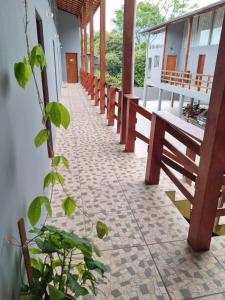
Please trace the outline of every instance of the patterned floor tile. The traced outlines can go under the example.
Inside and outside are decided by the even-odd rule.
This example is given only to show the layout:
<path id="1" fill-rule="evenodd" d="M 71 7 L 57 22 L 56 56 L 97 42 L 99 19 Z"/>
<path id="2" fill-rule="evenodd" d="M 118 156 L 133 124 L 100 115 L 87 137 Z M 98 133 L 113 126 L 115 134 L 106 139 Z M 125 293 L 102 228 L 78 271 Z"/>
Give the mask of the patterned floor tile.
<path id="1" fill-rule="evenodd" d="M 145 244 L 137 223 L 133 216 L 131 211 L 129 209 L 128 211 L 124 211 L 113 213 L 115 212 L 111 212 L 101 211 L 103 212 L 89 214 L 89 218 L 85 217 L 85 222 L 87 233 L 90 236 L 94 239 L 101 250 L 105 250 L 122 248 L 127 247 L 141 245 Z M 109 236 L 102 241 L 97 238 L 94 224 L 99 220 L 106 223 L 109 227 Z M 89 221 L 92 220 L 92 222 Z"/>
<path id="2" fill-rule="evenodd" d="M 172 299 L 180 300 L 183 299 L 189 299 L 213 294 L 223 292 L 225 291 L 225 273 L 224 269 L 210 252 L 202 253 L 196 253 L 192 251 L 188 244 L 183 241 L 179 242 L 175 242 L 158 244 L 149 246 L 150 251 L 160 273 Z"/>
<path id="3" fill-rule="evenodd" d="M 181 240 L 186 240 L 188 232 L 188 224 L 184 218 L 178 213 L 176 208 L 171 205 L 166 207 L 153 207 L 148 211 L 143 209 L 134 211 L 135 217 L 138 221 L 139 226 L 147 244 L 159 243 L 163 242 Z"/>

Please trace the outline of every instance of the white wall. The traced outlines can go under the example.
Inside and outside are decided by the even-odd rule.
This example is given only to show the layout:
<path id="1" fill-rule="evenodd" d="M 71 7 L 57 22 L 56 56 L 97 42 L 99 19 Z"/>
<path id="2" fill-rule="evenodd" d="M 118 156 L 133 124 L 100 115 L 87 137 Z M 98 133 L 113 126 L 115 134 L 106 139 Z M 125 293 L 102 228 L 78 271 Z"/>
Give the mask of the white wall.
<path id="1" fill-rule="evenodd" d="M 6 243 L 5 239 L 8 237 L 13 237 L 19 240 L 17 225 L 17 221 L 22 217 L 26 217 L 27 208 L 31 200 L 38 195 L 43 193 L 43 177 L 48 171 L 47 148 L 48 147 L 44 146 L 37 150 L 34 145 L 34 137 L 41 128 L 41 117 L 33 82 L 32 80 L 24 91 L 18 85 L 14 77 L 13 70 L 14 63 L 23 58 L 26 53 L 23 22 L 23 1 L 13 0 L 6 1 L 1 1 L 0 18 L 0 132 L 0 232 L 0 299 L 3 300 L 19 299 L 18 294 L 18 286 L 20 282 L 18 254 L 18 249 Z M 56 88 L 54 74 L 54 63 L 52 49 L 52 39 L 57 44 L 57 34 L 54 23 L 52 18 L 45 15 L 50 11 L 49 7 L 48 0 L 29 0 L 29 34 L 32 46 L 37 44 L 37 36 L 35 14 L 35 8 L 41 17 L 43 22 L 45 41 L 46 55 L 48 66 L 47 72 L 48 76 L 49 92 L 50 99 L 56 99 Z M 38 83 L 41 87 L 40 76 L 40 71 L 37 72 Z"/>
<path id="2" fill-rule="evenodd" d="M 78 76 L 80 75 L 81 57 L 80 40 L 80 36 L 79 19 L 75 16 L 66 12 L 60 11 L 59 10 L 58 20 L 59 32 L 59 36 L 62 47 L 61 49 L 62 61 L 62 75 L 63 81 L 67 81 L 66 62 L 66 53 L 77 53 L 78 55 Z"/>

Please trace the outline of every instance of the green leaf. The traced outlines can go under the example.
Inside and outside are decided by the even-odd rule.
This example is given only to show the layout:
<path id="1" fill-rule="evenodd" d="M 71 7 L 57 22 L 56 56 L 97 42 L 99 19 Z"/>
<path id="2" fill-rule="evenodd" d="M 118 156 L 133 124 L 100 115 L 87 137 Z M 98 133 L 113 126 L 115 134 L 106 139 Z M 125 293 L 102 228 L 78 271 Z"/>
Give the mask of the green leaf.
<path id="1" fill-rule="evenodd" d="M 30 253 L 34 255 L 39 254 L 43 253 L 42 252 L 40 249 L 35 248 L 31 248 L 30 250 L 29 248 Z"/>
<path id="2" fill-rule="evenodd" d="M 86 265 L 89 270 L 95 270 L 101 272 L 102 275 L 104 275 L 104 274 L 107 270 L 106 266 L 102 263 L 96 260 L 91 259 L 87 258 L 84 258 L 85 262 Z"/>
<path id="3" fill-rule="evenodd" d="M 60 300 L 65 299 L 65 294 L 61 291 L 57 289 L 53 286 L 52 285 L 48 285 L 50 297 L 50 300 Z"/>
<path id="4" fill-rule="evenodd" d="M 31 258 L 31 264 L 33 268 L 41 272 L 42 272 L 44 265 L 42 261 L 40 260 L 42 259 L 37 259 Z"/>
<path id="5" fill-rule="evenodd" d="M 36 197 L 31 203 L 28 210 L 28 217 L 31 225 L 34 226 L 37 224 L 41 216 L 41 210 L 43 203 L 45 207 L 47 211 L 47 212 L 51 217 L 52 213 L 50 202 L 48 198 L 44 196 L 38 196 L 40 197 Z"/>
<path id="6" fill-rule="evenodd" d="M 96 225 L 96 229 L 98 238 L 101 239 L 102 239 L 109 234 L 109 230 L 107 226 L 107 225 L 100 221 L 98 221 Z"/>
<path id="7" fill-rule="evenodd" d="M 63 156 L 56 156 L 52 158 L 52 165 L 53 167 L 57 167 L 61 162 L 67 170 L 68 168 L 69 170 L 69 161 Z"/>
<path id="8" fill-rule="evenodd" d="M 49 175 L 48 173 L 44 179 L 44 189 L 48 187 L 49 187 L 50 184 L 55 185 L 57 183 L 62 184 L 60 185 L 64 185 L 64 177 L 57 172 L 50 172 Z"/>
<path id="9" fill-rule="evenodd" d="M 79 284 L 77 280 L 77 276 L 71 275 L 73 274 L 68 273 L 67 276 L 68 284 L 70 288 L 75 294 L 76 298 L 81 297 L 79 296 L 84 296 L 89 294 L 88 290 L 84 287 L 83 287 Z"/>
<path id="10" fill-rule="evenodd" d="M 46 129 L 44 129 L 40 131 L 35 138 L 35 145 L 36 147 L 40 147 L 43 143 L 47 141 L 49 137 L 49 131 Z"/>
<path id="11" fill-rule="evenodd" d="M 59 103 L 59 106 L 61 114 L 61 122 L 62 126 L 66 129 L 69 127 L 70 121 L 70 116 L 69 112 L 65 106 L 63 104 Z"/>
<path id="12" fill-rule="evenodd" d="M 56 127 L 60 127 L 61 123 L 61 113 L 59 105 L 59 103 L 55 102 L 51 102 L 47 104 L 46 108 L 46 112 L 49 116 L 52 122 Z"/>
<path id="13" fill-rule="evenodd" d="M 67 197 L 63 202 L 62 207 L 65 213 L 66 214 L 64 215 L 69 217 L 75 212 L 77 205 L 75 200 L 69 197 Z"/>
<path id="14" fill-rule="evenodd" d="M 33 66 L 40 67 L 47 67 L 47 65 L 45 57 L 44 52 L 41 45 L 38 45 L 34 46 L 31 52 L 30 59 L 30 61 L 32 69 L 35 67 Z"/>
<path id="15" fill-rule="evenodd" d="M 70 116 L 69 112 L 66 107 L 62 104 L 57 102 L 51 102 L 47 104 L 46 109 L 45 109 L 52 122 L 56 127 L 60 127 L 62 125 L 66 130 L 69 126 L 70 122 Z"/>
<path id="16" fill-rule="evenodd" d="M 25 87 L 31 78 L 32 76 L 32 72 L 31 67 L 28 60 L 25 57 L 24 60 L 20 62 L 15 64 L 14 67 L 14 73 L 18 83 L 22 88 L 26 88 Z"/>

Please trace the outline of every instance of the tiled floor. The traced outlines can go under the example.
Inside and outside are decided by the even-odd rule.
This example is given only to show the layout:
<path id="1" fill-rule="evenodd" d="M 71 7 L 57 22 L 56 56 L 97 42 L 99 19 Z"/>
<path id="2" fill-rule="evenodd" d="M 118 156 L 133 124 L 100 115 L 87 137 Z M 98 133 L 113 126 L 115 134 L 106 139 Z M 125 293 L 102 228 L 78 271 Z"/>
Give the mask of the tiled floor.
<path id="1" fill-rule="evenodd" d="M 159 186 L 145 186 L 144 181 L 146 158 L 123 152 L 124 146 L 120 145 L 118 136 L 114 128 L 108 127 L 104 116 L 100 115 L 97 108 L 93 105 L 80 85 L 69 85 L 63 89 L 63 100 L 71 112 L 72 122 L 70 127 L 67 131 L 59 130 L 57 134 L 56 150 L 58 154 L 64 154 L 70 161 L 71 166 L 69 171 L 63 171 L 66 179 L 66 188 L 78 200 L 79 210 L 71 219 L 63 217 L 61 211 L 61 190 L 55 192 L 53 205 L 55 209 L 54 217 L 48 221 L 54 225 L 73 230 L 82 235 L 87 235 L 93 238 L 102 251 L 103 259 L 109 268 L 108 279 L 108 285 L 101 287 L 102 292 L 95 299 L 119 300 L 188 299 L 198 298 L 210 300 L 225 299 L 225 238 L 214 238 L 210 252 L 200 254 L 194 253 L 188 245 L 186 241 L 189 226 L 167 197 L 165 191 L 174 190 L 174 187 L 163 173 Z M 103 241 L 97 240 L 90 219 L 94 221 L 100 219 L 106 222 L 110 228 L 110 235 Z"/>

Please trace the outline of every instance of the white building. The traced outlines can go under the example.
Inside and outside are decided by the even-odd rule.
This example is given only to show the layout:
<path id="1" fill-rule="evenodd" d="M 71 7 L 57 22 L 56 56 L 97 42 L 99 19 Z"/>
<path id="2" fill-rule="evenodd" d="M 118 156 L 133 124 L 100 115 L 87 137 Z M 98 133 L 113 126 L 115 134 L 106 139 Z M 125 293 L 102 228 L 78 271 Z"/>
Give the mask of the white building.
<path id="1" fill-rule="evenodd" d="M 161 110 L 162 94 L 163 90 L 171 92 L 171 104 L 173 107 L 174 95 L 179 95 L 180 103 L 180 116 L 185 98 L 190 98 L 191 101 L 199 101 L 205 104 L 209 103 L 220 38 L 225 6 L 225 1 L 223 0 L 208 6 L 155 26 L 151 27 L 143 32 L 149 32 L 149 42 L 147 52 L 147 58 L 145 76 L 144 105 L 146 105 L 148 88 L 155 87 L 159 89 L 158 104 L 158 110 Z"/>

